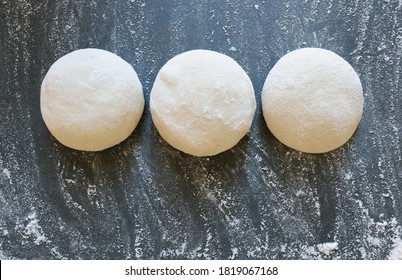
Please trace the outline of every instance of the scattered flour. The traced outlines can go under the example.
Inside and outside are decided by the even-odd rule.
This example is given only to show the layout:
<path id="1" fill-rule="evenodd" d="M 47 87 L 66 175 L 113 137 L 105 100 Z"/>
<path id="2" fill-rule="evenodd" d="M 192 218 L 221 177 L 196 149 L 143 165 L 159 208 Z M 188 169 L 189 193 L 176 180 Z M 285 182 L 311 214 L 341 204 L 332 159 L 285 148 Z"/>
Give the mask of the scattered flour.
<path id="1" fill-rule="evenodd" d="M 103 204 L 101 203 L 100 202 L 99 194 L 98 191 L 97 186 L 89 184 L 87 188 L 87 195 L 91 204 L 96 206 L 98 208 L 103 208 Z"/>
<path id="2" fill-rule="evenodd" d="M 6 175 L 8 179 L 11 179 L 11 173 L 6 167 L 5 170 L 4 168 L 2 172 Z"/>
<path id="3" fill-rule="evenodd" d="M 343 162 L 346 168 L 334 168 L 328 171 L 339 175 L 338 181 L 345 183 L 339 185 L 333 184 L 329 190 L 334 190 L 339 200 L 347 196 L 349 204 L 353 202 L 353 195 L 356 195 L 356 205 L 354 209 L 360 219 L 356 221 L 356 234 L 357 242 L 351 242 L 352 245 L 344 246 L 344 242 L 348 240 L 342 232 L 349 232 L 349 228 L 344 225 L 344 221 L 340 219 L 334 221 L 335 225 L 334 230 L 329 233 L 335 235 L 329 240 L 337 240 L 343 245 L 339 248 L 338 242 L 321 243 L 313 238 L 303 241 L 291 239 L 295 236 L 307 239 L 314 235 L 308 232 L 300 231 L 301 227 L 285 227 L 288 221 L 312 221 L 309 226 L 314 230 L 315 221 L 320 222 L 321 210 L 319 196 L 316 189 L 316 174 L 312 173 L 310 169 L 297 169 L 297 167 L 307 163 L 313 169 L 316 162 L 300 154 L 286 151 L 284 157 L 287 164 L 295 166 L 299 173 L 289 182 L 281 180 L 286 177 L 281 175 L 280 171 L 286 169 L 286 165 L 273 169 L 272 165 L 267 165 L 266 158 L 282 156 L 282 153 L 277 151 L 273 152 L 258 142 L 255 130 L 250 136 L 249 146 L 256 145 L 258 152 L 253 155 L 254 161 L 247 159 L 246 164 L 233 169 L 241 172 L 248 165 L 261 170 L 254 178 L 252 173 L 247 182 L 251 183 L 246 192 L 234 187 L 229 188 L 227 183 L 221 180 L 221 175 L 214 174 L 209 168 L 213 164 L 208 164 L 207 160 L 202 161 L 207 168 L 199 171 L 198 176 L 194 176 L 196 181 L 189 184 L 195 186 L 193 195 L 199 197 L 200 205 L 193 205 L 197 208 L 196 212 L 188 212 L 192 214 L 196 213 L 200 216 L 178 215 L 174 204 L 171 209 L 167 206 L 171 202 L 158 193 L 161 188 L 157 186 L 158 182 L 153 182 L 152 167 L 147 168 L 146 159 L 144 164 L 140 164 L 140 168 L 145 168 L 139 173 L 142 175 L 146 191 L 137 192 L 141 195 L 136 196 L 134 191 L 127 193 L 128 197 L 134 197 L 138 200 L 148 196 L 158 196 L 159 201 L 151 197 L 142 204 L 149 206 L 150 211 L 154 206 L 156 210 L 149 219 L 143 218 L 148 216 L 150 212 L 146 211 L 142 212 L 136 210 L 136 199 L 132 199 L 129 205 L 134 207 L 129 209 L 134 212 L 132 219 L 136 221 L 134 229 L 135 233 L 131 243 L 132 253 L 134 258 L 144 259 L 158 256 L 158 251 L 152 255 L 148 252 L 153 250 L 149 246 L 159 241 L 162 247 L 159 257 L 171 258 L 205 258 L 213 259 L 221 256 L 214 248 L 219 247 L 215 240 L 219 239 L 219 232 L 214 222 L 217 218 L 221 226 L 225 227 L 227 233 L 226 238 L 231 242 L 231 246 L 228 250 L 228 258 L 242 258 L 246 256 L 244 250 L 249 258 L 263 258 L 267 256 L 277 258 L 327 259 L 331 258 L 336 259 L 360 258 L 373 259 L 384 256 L 392 260 L 402 260 L 402 241 L 400 227 L 397 220 L 381 216 L 374 220 L 371 214 L 376 209 L 373 204 L 375 191 L 373 191 L 376 186 L 371 186 L 369 180 L 363 181 L 366 177 L 370 178 L 370 174 L 365 173 L 369 169 L 368 164 L 372 164 L 371 168 L 378 168 L 380 178 L 385 180 L 383 192 L 384 201 L 395 202 L 392 195 L 394 191 L 390 186 L 392 182 L 388 175 L 393 172 L 385 173 L 390 167 L 387 157 L 379 159 L 377 163 L 366 158 L 356 163 L 357 167 L 351 165 L 347 167 L 347 159 L 337 158 L 328 158 L 334 162 L 338 162 L 341 167 Z M 284 38 L 289 38 L 290 30 L 296 30 L 301 20 L 306 28 L 312 24 L 325 27 L 325 22 L 319 19 L 327 20 L 323 14 L 325 10 L 322 6 L 327 4 L 332 5 L 332 1 L 318 3 L 310 9 L 303 10 L 302 13 L 312 12 L 310 17 L 307 13 L 305 18 L 299 18 L 293 17 L 294 11 L 299 8 L 307 8 L 307 4 L 303 5 L 302 1 L 284 2 L 285 10 L 280 14 L 275 22 L 277 32 L 273 34 L 274 39 L 270 47 L 279 57 L 285 50 L 281 47 L 292 43 L 284 42 Z M 345 18 L 351 18 L 360 17 L 357 38 L 358 45 L 355 51 L 350 54 L 352 61 L 361 66 L 360 70 L 374 76 L 364 77 L 363 80 L 374 79 L 376 74 L 368 66 L 366 48 L 367 42 L 373 38 L 368 37 L 371 26 L 370 21 L 376 22 L 377 18 L 373 18 L 372 7 L 371 3 L 356 2 L 356 5 L 343 5 L 341 0 L 338 13 Z M 236 25 L 236 21 L 232 21 L 233 17 L 241 17 L 243 10 L 234 1 L 226 0 L 226 4 L 234 14 L 227 13 L 225 17 L 221 17 L 219 12 L 213 9 L 208 13 L 211 26 L 217 26 L 212 30 L 204 30 L 205 43 L 213 43 L 217 41 L 219 36 L 218 27 L 221 25 L 229 45 L 224 47 L 234 54 L 240 55 L 241 49 L 236 53 L 237 49 L 229 44 L 231 43 L 239 48 L 241 44 L 235 38 L 242 38 L 238 30 L 243 26 Z M 147 60 L 146 52 L 141 54 L 139 50 L 147 48 L 146 42 L 139 39 L 149 37 L 147 26 L 153 26 L 152 15 L 144 14 L 144 9 L 137 9 L 139 16 L 138 22 L 128 18 L 126 23 L 117 21 L 113 28 L 112 39 L 121 42 L 122 49 L 127 43 L 131 46 L 132 41 L 138 42 L 135 60 Z M 15 227 L 22 237 L 22 242 L 28 242 L 38 246 L 51 243 L 58 244 L 61 240 L 53 241 L 53 237 L 46 235 L 40 224 L 41 220 L 37 217 L 42 217 L 40 212 L 31 211 L 27 216 L 23 216 Z M 78 177 L 68 177 L 75 173 L 68 169 L 63 176 L 70 178 L 59 182 L 64 200 L 70 209 L 83 216 L 89 216 L 84 207 L 75 200 L 71 194 L 76 184 L 80 184 Z M 334 47 L 334 43 L 338 42 L 337 38 L 325 41 L 328 37 L 328 28 L 323 28 L 311 34 L 305 30 L 299 30 L 300 37 L 295 38 L 297 42 L 318 43 L 327 42 L 327 47 Z M 256 205 L 261 219 L 255 221 L 261 223 L 261 228 L 254 229 L 246 218 L 237 218 L 242 215 L 238 200 L 246 197 L 250 199 L 250 205 Z M 176 42 L 181 43 L 186 39 L 182 34 L 183 21 L 179 15 L 185 14 L 186 7 L 182 6 L 174 9 L 176 16 L 172 16 L 170 25 L 173 35 L 169 46 L 171 50 Z M 82 196 L 87 196 L 91 204 L 101 208 L 98 203 L 103 197 L 103 188 L 98 188 L 98 182 L 92 182 Z M 60 23 L 49 27 L 48 32 L 56 36 L 53 40 L 57 39 L 58 30 L 64 26 L 68 34 L 74 34 L 79 21 L 72 15 L 67 25 L 62 25 L 63 21 L 59 18 Z M 8 165 L 9 169 L 0 166 L 0 179 L 16 179 L 12 186 L 18 182 L 18 173 Z M 394 48 L 388 44 L 381 43 L 379 49 L 373 49 L 373 51 L 383 52 L 382 61 L 393 61 L 387 54 Z M 195 241 L 190 239 L 198 234 L 188 227 L 191 216 L 198 220 L 202 232 Z M 254 13 L 262 13 L 266 10 L 264 5 L 265 1 L 259 1 L 260 5 L 248 2 L 247 9 Z M 288 239 L 274 240 L 275 235 L 269 230 L 274 224 L 279 224 L 281 229 Z M 377 140 L 381 138 L 376 135 L 381 135 L 375 126 L 370 125 L 367 129 L 366 136 Z M 55 246 L 50 246 L 51 256 L 60 259 L 64 258 L 62 249 Z M 397 135 L 400 129 L 398 124 L 396 120 L 385 125 Z M 71 44 L 70 47 L 76 45 L 79 37 L 65 36 L 66 40 L 62 45 Z M 144 7 L 146 2 L 142 0 L 128 0 L 130 7 Z M 279 201 L 278 205 L 274 205 L 281 211 L 273 211 L 270 205 L 260 203 L 272 197 L 272 202 Z M 155 237 L 148 223 L 149 220 L 153 221 L 160 233 L 161 238 Z M 150 73 L 143 73 L 143 77 L 157 70 L 159 57 L 150 63 Z M 12 228 L 8 229 L 0 229 L 0 234 L 14 239 L 14 232 Z M 0 259 L 6 259 L 10 258 L 6 249 L 2 248 L 0 239 Z M 253 192 L 259 184 L 267 187 L 269 192 Z M 266 25 L 255 26 L 256 30 L 261 30 L 261 34 L 265 34 Z M 394 35 L 394 42 L 398 43 L 402 42 L 402 36 Z M 159 211 L 165 211 L 163 217 L 167 217 L 168 222 L 161 220 L 162 216 L 158 217 Z M 338 209 L 340 218 L 354 213 L 342 213 L 343 209 Z M 272 63 L 268 58 L 264 58 L 264 67 Z M 194 3 L 199 10 L 204 12 L 202 4 Z M 61 5 L 56 14 L 66 13 Z M 144 86 L 149 86 L 153 82 L 149 79 L 144 82 Z M 362 5 L 366 5 L 366 8 L 362 7 L 361 13 L 357 13 L 354 9 L 358 9 Z M 0 205 L 4 202 L 11 202 L 2 198 L 0 189 Z M 17 37 L 23 41 L 27 41 L 28 36 Z M 304 216 L 299 214 L 312 212 L 311 216 Z M 264 46 L 255 45 L 264 53 Z M 229 181 L 233 174 L 229 172 L 226 177 Z M 256 72 L 261 73 L 266 70 L 257 68 Z M 86 246 L 90 243 L 85 240 L 81 245 Z M 184 199 L 179 198 L 177 203 L 183 203 Z M 20 4 L 25 2 L 28 6 L 28 1 L 16 1 Z M 83 9 L 77 3 L 77 10 Z M 192 179 L 190 171 L 186 176 Z M 57 48 L 56 53 L 61 53 L 61 49 Z M 395 82 L 393 88 L 397 88 L 398 83 Z M 139 156 L 139 160 L 144 160 L 144 156 Z M 259 195 L 267 197 L 259 200 Z M 368 106 L 374 104 L 368 100 Z M 328 5 L 328 12 L 333 10 Z M 222 168 L 223 173 L 229 168 Z M 400 9 L 402 1 L 398 0 Z M 336 32 L 330 35 L 339 36 Z M 303 212 L 305 207 L 310 211 Z M 377 24 L 384 26 L 382 21 Z M 24 44 L 21 48 L 28 49 Z M 244 27 L 247 27 L 247 22 L 244 22 Z M 285 216 L 290 219 L 280 219 Z M 252 239 L 245 241 L 251 235 Z M 267 251 L 271 255 L 264 255 Z M 400 26 L 396 20 L 395 25 Z M 398 109 L 393 107 L 390 111 Z M 293 185 L 297 187 L 290 190 Z M 61 231 L 65 226 L 60 226 Z M 29 196 L 33 192 L 27 192 Z M 245 59 L 243 63 L 247 66 Z M 256 55 L 261 54 L 255 51 Z M 11 148 L 5 151 L 12 151 Z M 125 154 L 128 157 L 131 153 Z M 191 167 L 185 170 L 192 170 Z M 138 25 L 142 29 L 137 29 Z M 393 153 L 398 153 L 393 149 Z M 26 183 L 21 178 L 21 182 Z M 359 186 L 369 186 L 364 188 Z M 109 206 L 105 202 L 105 207 Z M 0 206 L 0 210 L 5 209 Z M 369 99 L 373 97 L 368 95 Z M 311 176 L 310 181 L 307 179 Z M 348 191 L 344 191 L 347 187 Z M 112 213 L 117 215 L 120 213 Z M 106 18 L 104 13 L 103 18 Z"/>
<path id="4" fill-rule="evenodd" d="M 317 247 L 320 252 L 326 255 L 330 255 L 334 251 L 338 249 L 338 243 L 336 242 L 332 242 L 330 243 L 326 243 L 318 244 Z"/>
<path id="5" fill-rule="evenodd" d="M 43 230 L 39 224 L 39 220 L 38 220 L 36 212 L 33 212 L 29 213 L 26 219 L 27 223 L 25 227 L 23 229 L 24 238 L 26 239 L 33 238 L 33 240 L 34 244 L 39 245 L 43 243 L 47 243 L 49 241 L 48 240 L 43 231 Z M 21 224 L 17 224 L 16 228 L 18 229 L 24 226 Z"/>
<path id="6" fill-rule="evenodd" d="M 389 260 L 402 260 L 402 239 L 399 237 L 394 241 L 393 248 L 390 253 L 388 257 Z"/>
<path id="7" fill-rule="evenodd" d="M 235 247 L 231 249 L 232 253 L 232 256 L 228 259 L 236 259 L 238 256 L 238 248 Z"/>
<path id="8" fill-rule="evenodd" d="M 0 260 L 7 260 L 12 259 L 10 257 L 6 255 L 3 251 L 0 250 Z"/>

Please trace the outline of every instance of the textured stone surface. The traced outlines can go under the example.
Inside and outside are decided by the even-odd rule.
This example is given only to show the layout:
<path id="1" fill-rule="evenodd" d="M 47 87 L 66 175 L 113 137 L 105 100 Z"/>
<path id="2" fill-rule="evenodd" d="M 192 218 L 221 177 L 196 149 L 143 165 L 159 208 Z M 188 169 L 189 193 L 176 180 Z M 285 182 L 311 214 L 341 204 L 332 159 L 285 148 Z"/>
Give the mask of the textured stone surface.
<path id="1" fill-rule="evenodd" d="M 23 259 L 318 259 L 375 259 L 402 258 L 402 197 L 401 136 L 402 2 L 397 0 L 329 1 L 259 1 L 255 0 L 209 1 L 116 1 L 57 1 L 1 0 L 0 8 L 0 257 Z M 163 64 L 176 54 L 195 48 L 211 49 L 231 56 L 246 70 L 254 84 L 258 106 L 251 131 L 234 149 L 214 157 L 196 158 L 177 151 L 162 140 L 153 126 L 149 110 L 149 93 L 156 75 Z M 280 57 L 299 47 L 320 47 L 332 50 L 347 60 L 359 74 L 363 85 L 365 101 L 363 119 L 352 139 L 344 146 L 330 153 L 319 155 L 303 154 L 290 149 L 278 142 L 267 129 L 262 116 L 260 95 L 266 75 Z M 144 115 L 134 133 L 124 143 L 103 152 L 89 153 L 74 151 L 61 145 L 51 136 L 42 120 L 39 106 L 40 84 L 50 65 L 61 56 L 76 49 L 86 47 L 102 48 L 118 54 L 135 68 L 143 85 L 146 102 Z"/>

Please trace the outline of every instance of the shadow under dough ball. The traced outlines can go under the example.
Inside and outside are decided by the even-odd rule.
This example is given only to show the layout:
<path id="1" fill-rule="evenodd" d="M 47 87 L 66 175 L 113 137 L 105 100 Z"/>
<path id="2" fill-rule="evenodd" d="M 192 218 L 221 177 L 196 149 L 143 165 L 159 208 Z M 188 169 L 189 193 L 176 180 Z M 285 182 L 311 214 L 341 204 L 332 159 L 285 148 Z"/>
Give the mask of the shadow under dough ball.
<path id="1" fill-rule="evenodd" d="M 348 141 L 356 129 L 362 117 L 363 105 L 363 94 L 362 87 L 359 77 L 350 64 L 338 55 L 328 50 L 316 48 L 303 48 L 291 52 L 282 57 L 275 65 L 267 76 L 262 93 L 262 105 L 264 117 L 268 127 L 278 140 L 290 147 L 299 151 L 310 153 L 323 153 L 336 149 Z"/>
<path id="2" fill-rule="evenodd" d="M 43 118 L 52 135 L 61 143 L 73 149 L 88 151 L 96 151 L 109 148 L 125 140 L 132 132 L 138 124 L 144 109 L 144 100 L 142 86 L 135 71 L 131 65 L 118 56 L 105 50 L 95 49 L 81 49 L 72 52 L 58 59 L 49 69 L 42 83 L 40 104 Z"/>
<path id="3" fill-rule="evenodd" d="M 245 134 L 249 131 L 256 108 L 256 104 L 253 86 L 246 72 L 232 58 L 214 51 L 202 50 L 193 50 L 178 55 L 167 62 L 158 73 L 151 92 L 150 101 L 151 112 L 153 121 L 161 136 L 171 145 L 177 149 L 189 154 L 197 156 L 211 156 L 229 149 L 236 145 Z"/>

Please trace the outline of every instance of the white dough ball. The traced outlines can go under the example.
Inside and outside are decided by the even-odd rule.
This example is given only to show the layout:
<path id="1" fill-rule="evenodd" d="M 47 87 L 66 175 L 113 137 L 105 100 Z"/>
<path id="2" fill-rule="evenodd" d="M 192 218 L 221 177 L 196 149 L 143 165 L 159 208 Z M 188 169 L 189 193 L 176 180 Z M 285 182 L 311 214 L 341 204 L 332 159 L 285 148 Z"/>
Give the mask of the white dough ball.
<path id="1" fill-rule="evenodd" d="M 63 144 L 74 149 L 88 151 L 97 151 L 111 147 L 123 141 L 130 135 L 137 125 L 143 112 L 144 100 L 141 84 L 135 71 L 128 63 L 118 56 L 105 50 L 95 49 L 81 49 L 72 52 L 58 59 L 49 69 L 42 83 L 41 90 L 41 110 L 43 118 L 48 128 L 55 138 Z"/>
<path id="2" fill-rule="evenodd" d="M 161 136 L 174 147 L 186 153 L 197 156 L 209 156 L 217 154 L 229 149 L 236 145 L 243 136 L 249 131 L 255 111 L 256 105 L 253 86 L 246 72 L 232 58 L 214 51 L 202 50 L 193 50 L 181 54 L 168 61 L 159 72 L 152 89 L 150 99 L 150 105 L 153 121 Z"/>
<path id="3" fill-rule="evenodd" d="M 269 129 L 282 143 L 296 150 L 309 153 L 324 153 L 335 149 L 346 143 L 353 134 L 361 120 L 363 108 L 363 95 L 361 82 L 357 74 L 349 63 L 336 54 L 328 50 L 316 48 L 303 48 L 291 52 L 282 57 L 270 71 L 263 87 L 262 100 L 263 114 Z"/>

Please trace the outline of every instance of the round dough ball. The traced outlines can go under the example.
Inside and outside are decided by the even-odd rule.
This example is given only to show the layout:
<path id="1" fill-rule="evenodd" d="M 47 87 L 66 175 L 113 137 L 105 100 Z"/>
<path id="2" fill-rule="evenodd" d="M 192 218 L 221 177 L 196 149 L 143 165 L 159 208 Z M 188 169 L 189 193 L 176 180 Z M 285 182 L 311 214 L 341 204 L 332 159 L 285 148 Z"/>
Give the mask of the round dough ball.
<path id="1" fill-rule="evenodd" d="M 143 112 L 144 100 L 141 84 L 135 71 L 128 63 L 118 56 L 105 50 L 95 49 L 80 49 L 72 52 L 58 59 L 49 69 L 42 83 L 41 90 L 41 108 L 42 116 L 48 128 L 55 138 L 63 144 L 74 149 L 88 151 L 97 151 L 111 147 L 123 141 L 132 133 L 139 121 Z"/>
<path id="2" fill-rule="evenodd" d="M 211 156 L 229 149 L 236 145 L 239 141 L 250 129 L 256 106 L 253 86 L 246 72 L 231 58 L 217 52 L 205 50 L 193 50 L 181 54 L 168 61 L 159 72 L 152 89 L 150 99 L 150 105 L 153 121 L 161 136 L 172 146 L 186 153 L 197 156 Z"/>
<path id="3" fill-rule="evenodd" d="M 303 48 L 288 53 L 279 60 L 270 72 L 263 87 L 262 100 L 263 114 L 269 129 L 282 143 L 294 149 L 309 153 L 324 153 L 335 149 L 347 142 L 356 129 L 362 117 L 363 105 L 363 98 L 362 87 L 359 77 L 350 64 L 336 54 L 328 50 L 316 48 Z"/>

